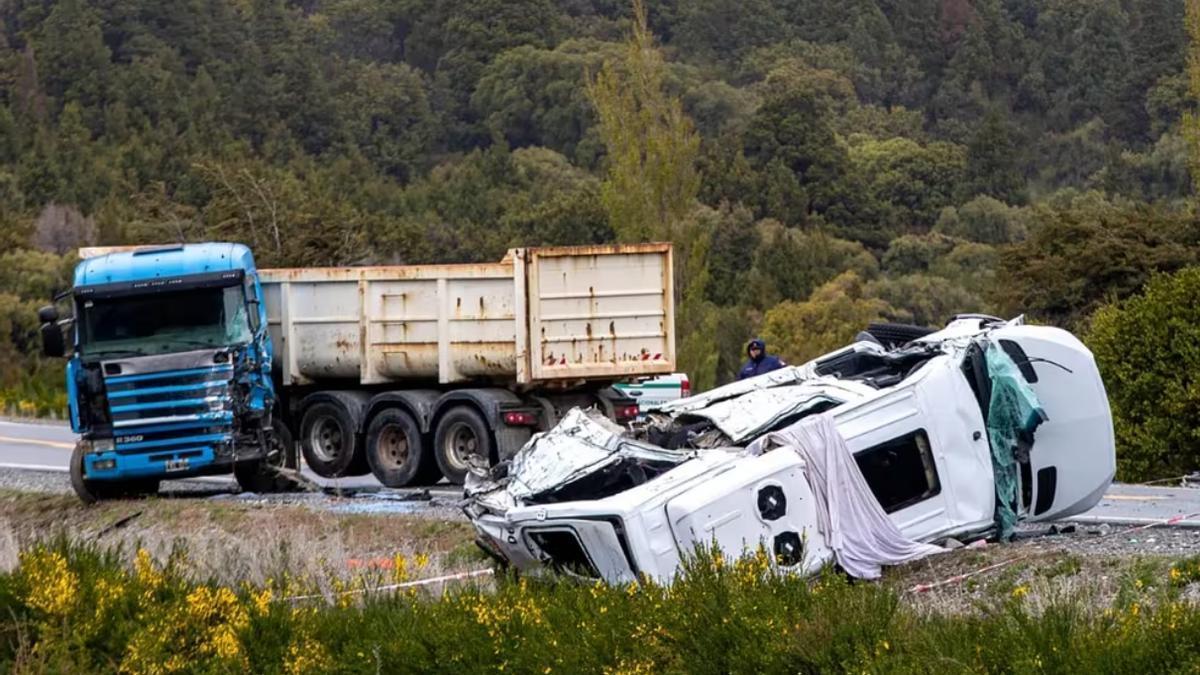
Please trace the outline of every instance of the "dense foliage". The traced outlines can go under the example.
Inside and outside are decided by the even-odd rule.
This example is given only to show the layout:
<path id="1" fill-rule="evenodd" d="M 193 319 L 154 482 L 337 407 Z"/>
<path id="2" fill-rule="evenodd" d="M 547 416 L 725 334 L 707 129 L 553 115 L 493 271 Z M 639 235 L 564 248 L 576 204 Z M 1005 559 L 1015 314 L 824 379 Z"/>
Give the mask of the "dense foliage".
<path id="1" fill-rule="evenodd" d="M 733 377 L 745 339 L 762 331 L 792 360 L 845 340 L 871 319 L 937 324 L 957 311 L 1026 312 L 1074 328 L 1101 302 L 1133 292 L 1152 273 L 1194 263 L 1197 250 L 1190 209 L 1189 142 L 1179 123 L 1193 105 L 1188 88 L 1183 0 L 778 0 L 667 0 L 648 7 L 655 56 L 641 56 L 653 79 L 629 80 L 639 51 L 629 47 L 631 9 L 626 2 L 519 0 L 206 0 L 198 3 L 151 0 L 13 0 L 0 5 L 0 247 L 21 259 L 66 254 L 79 245 L 235 238 L 251 245 L 263 266 L 497 260 L 507 247 L 670 237 L 678 242 L 680 360 L 698 389 Z M 66 282 L 65 265 L 46 257 L 38 283 L 0 282 L 0 385 L 5 407 L 52 408 L 37 361 L 30 309 Z M 624 120 L 638 139 L 675 139 L 626 166 L 619 161 L 646 149 L 605 132 L 604 91 L 613 110 L 642 111 Z M 659 202 L 632 199 L 630 186 L 657 186 Z M 641 81 L 643 90 L 609 85 Z"/>
<path id="2" fill-rule="evenodd" d="M 1193 267 L 1172 275 L 1155 277 L 1145 288 L 1145 292 L 1121 303 L 1102 307 L 1095 315 L 1087 341 L 1096 356 L 1112 403 L 1115 430 L 1122 452 L 1118 455 L 1121 476 L 1130 481 L 1188 474 L 1200 465 L 1200 438 L 1195 421 L 1200 418 L 1200 387 L 1196 386 L 1200 365 L 1200 267 Z"/>
<path id="3" fill-rule="evenodd" d="M 1117 597 L 1098 606 L 1078 597 L 1033 598 L 1024 584 L 976 599 L 977 610 L 966 614 L 914 609 L 912 601 L 886 585 L 854 583 L 829 571 L 813 580 L 775 572 L 765 552 L 733 562 L 704 554 L 686 566 L 686 577 L 668 588 L 654 583 L 620 586 L 564 580 L 557 583 L 500 578 L 493 589 L 458 586 L 436 596 L 414 589 L 373 593 L 381 585 L 429 574 L 401 557 L 387 574 L 332 584 L 321 594 L 311 582 L 283 574 L 264 585 L 225 586 L 194 580 L 186 556 L 177 552 L 164 566 L 142 550 L 128 567 L 115 552 L 60 544 L 26 549 L 17 570 L 0 574 L 0 667 L 22 673 L 410 673 L 512 672 L 519 673 L 757 673 L 929 672 L 932 664 L 952 664 L 955 672 L 1139 673 L 1192 670 L 1199 664 L 1200 612 L 1188 598 L 1200 571 L 1194 558 L 1123 573 Z M 1078 573 L 1078 565 L 1040 571 L 1046 578 Z"/>

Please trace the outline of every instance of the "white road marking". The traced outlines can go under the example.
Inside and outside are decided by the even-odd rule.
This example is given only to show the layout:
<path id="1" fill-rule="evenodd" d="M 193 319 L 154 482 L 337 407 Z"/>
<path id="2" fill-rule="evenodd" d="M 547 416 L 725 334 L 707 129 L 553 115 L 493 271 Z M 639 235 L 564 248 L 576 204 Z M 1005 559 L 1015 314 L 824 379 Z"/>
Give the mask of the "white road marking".
<path id="1" fill-rule="evenodd" d="M 13 463 L 0 463 L 0 469 L 11 469 L 50 472 L 67 473 L 68 467 L 33 464 Z"/>
<path id="2" fill-rule="evenodd" d="M 56 441 L 50 441 L 38 439 L 21 438 L 4 436 L 0 436 L 0 442 L 6 442 L 25 445 L 40 445 L 65 449 L 73 449 L 76 444 Z"/>

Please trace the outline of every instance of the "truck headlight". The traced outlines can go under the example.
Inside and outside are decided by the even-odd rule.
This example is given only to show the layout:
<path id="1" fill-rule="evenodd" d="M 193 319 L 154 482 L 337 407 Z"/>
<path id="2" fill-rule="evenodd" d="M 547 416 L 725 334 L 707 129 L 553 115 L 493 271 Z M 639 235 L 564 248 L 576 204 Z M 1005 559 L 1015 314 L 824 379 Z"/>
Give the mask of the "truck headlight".
<path id="1" fill-rule="evenodd" d="M 93 452 L 112 452 L 115 448 L 114 439 L 97 439 L 92 442 L 92 446 Z"/>

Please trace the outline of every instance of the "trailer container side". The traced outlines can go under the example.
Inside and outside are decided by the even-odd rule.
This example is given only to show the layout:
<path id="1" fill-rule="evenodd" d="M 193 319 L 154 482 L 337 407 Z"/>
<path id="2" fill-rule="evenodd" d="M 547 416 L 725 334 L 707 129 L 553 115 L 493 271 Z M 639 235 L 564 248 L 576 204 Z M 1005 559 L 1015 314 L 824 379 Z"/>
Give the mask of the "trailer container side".
<path id="1" fill-rule="evenodd" d="M 550 381 L 594 379 L 611 380 L 673 372 L 675 358 L 670 248 L 668 243 L 582 247 L 513 249 L 498 263 L 331 268 L 269 269 L 260 271 L 271 337 L 276 346 L 275 365 L 285 386 L 349 380 L 371 385 L 430 379 L 444 385 L 474 381 L 505 382 L 527 388 Z"/>

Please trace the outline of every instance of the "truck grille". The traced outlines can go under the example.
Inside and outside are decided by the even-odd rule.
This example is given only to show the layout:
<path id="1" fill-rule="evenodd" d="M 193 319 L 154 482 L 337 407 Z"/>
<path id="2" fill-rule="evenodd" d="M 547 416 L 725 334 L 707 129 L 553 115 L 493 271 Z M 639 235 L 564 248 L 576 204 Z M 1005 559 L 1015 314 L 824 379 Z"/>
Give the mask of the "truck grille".
<path id="1" fill-rule="evenodd" d="M 112 423 L 116 451 L 120 454 L 150 453 L 167 456 L 210 448 L 219 444 L 231 444 L 233 419 L 231 389 L 233 367 L 230 363 L 195 368 L 105 376 L 105 384 Z"/>

